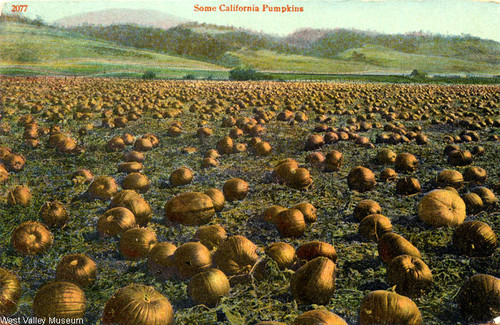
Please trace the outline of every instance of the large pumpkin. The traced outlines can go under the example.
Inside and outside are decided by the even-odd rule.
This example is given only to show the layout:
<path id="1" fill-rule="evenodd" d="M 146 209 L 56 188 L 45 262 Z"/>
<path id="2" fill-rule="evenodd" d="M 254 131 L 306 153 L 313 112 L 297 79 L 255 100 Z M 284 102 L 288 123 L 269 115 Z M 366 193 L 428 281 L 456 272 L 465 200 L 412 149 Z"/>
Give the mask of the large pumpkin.
<path id="1" fill-rule="evenodd" d="M 426 194 L 421 200 L 418 206 L 418 213 L 421 220 L 426 223 L 434 227 L 448 226 L 455 227 L 463 223 L 466 216 L 466 207 L 464 202 L 460 197 L 460 196 L 450 191 L 442 189 L 437 189 Z"/>
<path id="2" fill-rule="evenodd" d="M 153 325 L 151 324 L 166 325 L 173 324 L 174 316 L 174 311 L 168 299 L 160 293 L 156 291 L 153 287 L 140 284 L 132 284 L 120 289 L 109 299 L 104 308 L 102 319 L 102 324 L 127 325 Z"/>
<path id="3" fill-rule="evenodd" d="M 188 294 L 195 303 L 199 304 L 203 304 L 209 307 L 215 307 L 220 301 L 223 296 L 228 296 L 230 289 L 230 284 L 226 275 L 220 270 L 212 268 L 197 274 L 192 278 L 188 286 Z"/>
<path id="4" fill-rule="evenodd" d="M 227 275 L 241 274 L 249 271 L 258 260 L 258 256 L 256 252 L 257 246 L 251 241 L 245 237 L 237 235 L 230 237 L 219 246 L 213 257 L 215 263 L 219 269 L 223 271 Z"/>
<path id="5" fill-rule="evenodd" d="M 215 213 L 215 211 L 212 199 L 206 194 L 198 192 L 186 192 L 178 195 L 167 202 L 165 206 L 165 217 L 172 222 L 176 222 L 185 225 L 202 225 L 208 223 Z"/>
<path id="6" fill-rule="evenodd" d="M 347 323 L 339 316 L 327 310 L 319 309 L 311 310 L 303 313 L 298 316 L 294 321 L 293 325 L 347 325 Z"/>
<path id="7" fill-rule="evenodd" d="M 393 292 L 382 290 L 377 290 L 371 292 L 366 295 L 361 304 L 359 315 L 360 325 L 383 324 L 406 325 L 417 325 L 422 323 L 422 319 L 421 314 L 416 304 L 411 299 Z"/>
<path id="8" fill-rule="evenodd" d="M 157 242 L 157 238 L 155 232 L 146 228 L 130 228 L 122 234 L 119 243 L 119 249 L 122 254 L 125 258 L 133 260 L 147 257 L 149 252 Z"/>
<path id="9" fill-rule="evenodd" d="M 23 223 L 14 229 L 11 239 L 11 242 L 14 248 L 19 254 L 26 255 L 35 255 L 44 252 L 53 245 L 53 237 L 51 232 L 41 223 L 33 221 L 29 221 Z"/>
<path id="10" fill-rule="evenodd" d="M 328 258 L 321 256 L 309 261 L 293 274 L 290 284 L 292 294 L 297 301 L 308 304 L 328 304 L 335 291 L 335 279 L 336 267 L 334 262 Z"/>
<path id="11" fill-rule="evenodd" d="M 481 321 L 487 321 L 499 316 L 500 316 L 500 279 L 491 275 L 483 274 L 477 274 L 468 279 L 461 288 L 457 297 L 459 307 L 463 317 L 467 320 L 478 322 Z"/>
<path id="12" fill-rule="evenodd" d="M 0 315 L 10 315 L 15 313 L 17 309 L 18 302 L 21 296 L 21 283 L 18 277 L 14 274 L 8 270 L 0 267 Z"/>
<path id="13" fill-rule="evenodd" d="M 74 253 L 62 257 L 56 269 L 56 279 L 59 281 L 65 281 L 77 284 L 78 286 L 82 288 L 86 287 L 92 283 L 96 280 L 97 270 L 97 265 L 91 258 L 86 255 L 78 253 Z"/>
<path id="14" fill-rule="evenodd" d="M 56 281 L 44 285 L 36 294 L 33 301 L 33 315 L 40 318 L 48 318 L 50 317 L 76 319 L 83 318 L 85 311 L 86 301 L 84 292 L 75 284 L 68 282 L 60 281 Z"/>
<path id="15" fill-rule="evenodd" d="M 409 255 L 421 258 L 421 255 L 419 251 L 416 247 L 403 237 L 399 235 L 392 232 L 387 232 L 379 238 L 378 245 L 378 249 L 379 255 L 384 263 L 388 263 L 394 258 L 400 255 Z"/>
<path id="16" fill-rule="evenodd" d="M 392 286 L 396 286 L 396 292 L 403 295 L 413 298 L 414 297 L 418 297 L 430 289 L 433 279 L 431 271 L 427 265 L 418 257 L 407 255 L 399 255 L 390 261 L 387 267 L 387 273 L 388 283 Z"/>
<path id="17" fill-rule="evenodd" d="M 123 190 L 116 194 L 113 198 L 110 205 L 111 208 L 116 207 L 124 207 L 130 210 L 135 216 L 136 222 L 139 226 L 146 226 L 152 218 L 152 210 L 150 206 L 144 198 L 138 193 L 133 190 Z"/>
<path id="18" fill-rule="evenodd" d="M 497 246 L 497 236 L 491 227 L 486 223 L 479 221 L 467 221 L 456 228 L 453 234 L 453 244 L 460 252 L 462 254 L 472 257 L 485 257 L 493 254 Z"/>

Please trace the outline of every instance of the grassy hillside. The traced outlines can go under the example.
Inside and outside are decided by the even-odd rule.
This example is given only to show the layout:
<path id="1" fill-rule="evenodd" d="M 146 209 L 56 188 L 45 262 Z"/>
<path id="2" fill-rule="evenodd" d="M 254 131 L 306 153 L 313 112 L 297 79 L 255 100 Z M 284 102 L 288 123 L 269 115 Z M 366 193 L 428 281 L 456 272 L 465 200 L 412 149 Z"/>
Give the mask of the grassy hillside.
<path id="1" fill-rule="evenodd" d="M 251 51 L 253 50 L 243 50 L 230 53 L 245 65 L 252 67 L 260 71 L 284 72 L 317 73 L 325 73 L 329 74 L 342 73 L 356 73 L 379 72 L 386 73 L 392 69 L 387 69 L 372 65 L 366 63 L 335 59 L 322 58 L 293 54 L 282 54 L 266 50 Z"/>
<path id="2" fill-rule="evenodd" d="M 5 74 L 33 74 L 31 73 L 54 75 L 64 74 L 126 76 L 136 76 L 141 75 L 147 70 L 151 70 L 161 77 L 181 77 L 187 74 L 202 76 L 222 77 L 227 76 L 224 68 L 213 64 L 142 50 L 115 45 L 104 42 L 87 39 L 77 34 L 43 26 L 36 26 L 3 21 L 0 30 L 0 73 Z"/>
<path id="3" fill-rule="evenodd" d="M 406 53 L 378 46 L 365 46 L 361 48 L 350 49 L 338 55 L 339 58 L 346 59 L 352 59 L 357 58 L 358 61 L 365 62 L 377 66 L 392 69 L 397 69 L 404 70 L 405 67 L 411 67 L 422 71 L 438 73 L 473 73 L 496 74 L 500 74 L 500 65 L 496 64 L 459 59 L 443 56 Z"/>

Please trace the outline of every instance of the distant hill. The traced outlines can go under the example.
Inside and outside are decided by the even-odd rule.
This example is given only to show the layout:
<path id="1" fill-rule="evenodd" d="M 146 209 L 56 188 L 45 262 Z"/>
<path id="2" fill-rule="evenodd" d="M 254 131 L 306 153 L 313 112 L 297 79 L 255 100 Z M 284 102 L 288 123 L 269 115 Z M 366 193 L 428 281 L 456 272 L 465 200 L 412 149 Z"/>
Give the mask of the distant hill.
<path id="1" fill-rule="evenodd" d="M 97 11 L 74 15 L 59 19 L 53 22 L 55 25 L 63 27 L 74 27 L 83 25 L 104 26 L 119 24 L 134 24 L 140 26 L 154 27 L 162 29 L 168 29 L 187 22 L 188 20 L 154 10 L 113 9 L 106 9 L 108 10 Z"/>
<path id="2" fill-rule="evenodd" d="M 225 68 L 212 64 L 140 49 L 90 39 L 84 36 L 61 29 L 21 20 L 10 20 L 4 17 L 0 17 L 0 74 L 33 75 L 73 75 L 96 76 L 140 77 L 147 71 L 153 71 L 158 77 L 167 78 L 181 78 L 191 74 L 197 77 L 226 78 L 228 74 Z"/>
<path id="3" fill-rule="evenodd" d="M 334 67 L 338 67 L 338 72 L 358 71 L 364 67 L 369 71 L 406 72 L 417 69 L 430 73 L 461 73 L 498 74 L 500 70 L 500 43 L 469 36 L 447 36 L 418 33 L 390 35 L 370 32 L 342 29 L 321 30 L 317 29 L 303 29 L 284 37 L 280 37 L 239 28 L 195 23 L 190 22 L 166 30 L 150 27 L 142 27 L 135 25 L 85 26 L 76 27 L 71 30 L 92 38 L 105 40 L 128 46 L 147 49 L 204 61 L 230 67 L 245 65 L 265 71 L 274 70 L 306 72 L 307 67 L 315 68 L 310 72 L 335 71 Z M 331 59 L 331 62 L 320 61 L 316 59 Z M 276 69 L 271 69 L 275 58 Z M 325 71 L 319 66 L 328 67 Z M 338 64 L 344 61 L 344 67 Z M 313 63 L 306 64 L 307 59 Z"/>

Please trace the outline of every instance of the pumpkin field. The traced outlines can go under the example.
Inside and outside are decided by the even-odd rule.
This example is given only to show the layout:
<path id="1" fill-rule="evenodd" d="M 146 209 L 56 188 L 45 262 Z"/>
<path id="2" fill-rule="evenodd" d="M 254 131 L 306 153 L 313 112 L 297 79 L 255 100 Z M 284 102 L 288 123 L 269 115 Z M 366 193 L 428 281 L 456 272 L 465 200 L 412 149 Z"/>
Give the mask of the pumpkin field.
<path id="1" fill-rule="evenodd" d="M 161 325 L 172 324 L 489 324 L 500 315 L 500 257 L 497 240 L 500 228 L 500 85 L 447 85 L 261 81 L 257 82 L 48 77 L 2 77 L 0 84 L 0 324 L 27 324 L 23 316 L 69 324 Z"/>

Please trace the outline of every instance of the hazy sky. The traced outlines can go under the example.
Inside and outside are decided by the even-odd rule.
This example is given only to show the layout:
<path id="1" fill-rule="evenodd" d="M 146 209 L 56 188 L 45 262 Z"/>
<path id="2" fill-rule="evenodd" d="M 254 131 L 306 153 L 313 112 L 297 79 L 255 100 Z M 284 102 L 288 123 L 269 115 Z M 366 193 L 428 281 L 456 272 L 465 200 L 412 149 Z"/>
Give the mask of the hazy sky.
<path id="1" fill-rule="evenodd" d="M 270 0 L 174 0 L 152 1 L 37 1 L 33 0 L 25 1 L 20 0 L 15 2 L 5 2 L 1 13 L 9 13 L 12 4 L 28 4 L 27 17 L 39 16 L 48 22 L 71 15 L 92 11 L 116 8 L 143 9 L 153 9 L 195 21 L 240 27 L 282 35 L 287 34 L 304 27 L 323 28 L 353 28 L 361 30 L 370 30 L 385 33 L 402 33 L 420 31 L 450 35 L 467 34 L 500 41 L 500 0 L 483 1 L 465 0 Z M 215 6 L 222 4 L 256 5 L 260 7 L 263 3 L 277 6 L 286 5 L 304 6 L 304 12 L 296 13 L 274 13 L 194 12 L 194 5 Z"/>

